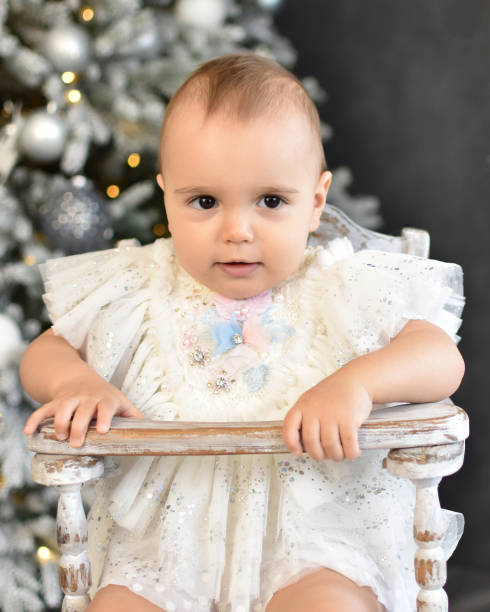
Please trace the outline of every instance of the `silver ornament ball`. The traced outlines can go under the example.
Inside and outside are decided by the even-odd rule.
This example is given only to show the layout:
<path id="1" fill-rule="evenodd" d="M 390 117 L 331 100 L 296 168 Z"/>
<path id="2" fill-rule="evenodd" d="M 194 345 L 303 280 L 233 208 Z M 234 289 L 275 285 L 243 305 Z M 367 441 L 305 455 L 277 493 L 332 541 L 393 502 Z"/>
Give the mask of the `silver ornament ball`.
<path id="1" fill-rule="evenodd" d="M 155 24 L 145 31 L 139 32 L 134 41 L 138 56 L 143 59 L 150 59 L 156 56 L 161 51 L 162 45 L 159 31 Z"/>
<path id="2" fill-rule="evenodd" d="M 150 59 L 159 54 L 162 49 L 162 40 L 157 24 L 149 24 L 144 28 L 140 28 L 131 38 L 122 44 L 118 45 L 117 51 L 117 55 L 130 57 L 137 56 L 142 59 Z"/>
<path id="3" fill-rule="evenodd" d="M 185 25 L 210 30 L 223 26 L 228 10 L 228 0 L 179 0 L 175 8 L 175 13 L 178 21 Z"/>
<path id="4" fill-rule="evenodd" d="M 41 163 L 49 163 L 57 160 L 63 152 L 67 137 L 65 124 L 59 116 L 43 111 L 36 111 L 27 118 L 20 134 L 19 145 L 21 151 L 32 160 Z"/>
<path id="5" fill-rule="evenodd" d="M 81 72 L 86 68 L 91 56 L 91 51 L 90 38 L 83 28 L 76 26 L 69 26 L 67 27 L 57 27 L 49 31 L 46 35 L 42 50 L 47 58 L 51 61 L 56 70 L 63 72 L 68 71 Z"/>
<path id="6" fill-rule="evenodd" d="M 52 248 L 58 248 L 69 254 L 73 254 L 108 248 L 113 234 L 110 216 L 104 198 L 88 185 L 78 186 L 69 183 L 65 189 L 61 188 L 52 194 L 51 198 L 40 207 L 39 212 L 40 225 L 48 240 L 49 244 Z"/>

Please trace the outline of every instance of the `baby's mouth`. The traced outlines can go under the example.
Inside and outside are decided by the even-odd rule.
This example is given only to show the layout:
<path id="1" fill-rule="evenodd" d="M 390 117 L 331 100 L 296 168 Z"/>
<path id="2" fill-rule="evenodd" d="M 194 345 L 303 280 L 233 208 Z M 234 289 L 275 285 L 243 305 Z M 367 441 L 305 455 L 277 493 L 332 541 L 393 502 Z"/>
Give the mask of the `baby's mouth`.
<path id="1" fill-rule="evenodd" d="M 219 262 L 217 264 L 218 266 L 226 275 L 234 277 L 246 277 L 250 275 L 259 267 L 260 263 L 258 262 L 251 262 L 243 261 L 235 260 L 237 261 Z"/>

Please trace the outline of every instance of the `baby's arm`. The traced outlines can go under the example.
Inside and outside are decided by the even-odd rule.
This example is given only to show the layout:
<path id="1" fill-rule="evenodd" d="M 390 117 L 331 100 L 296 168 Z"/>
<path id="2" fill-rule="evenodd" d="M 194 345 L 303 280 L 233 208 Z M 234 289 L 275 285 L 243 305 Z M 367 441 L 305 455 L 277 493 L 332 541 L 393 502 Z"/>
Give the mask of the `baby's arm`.
<path id="1" fill-rule="evenodd" d="M 97 414 L 97 431 L 102 434 L 108 431 L 113 416 L 117 414 L 126 417 L 143 417 L 142 413 L 115 387 L 100 376 L 82 359 L 78 352 L 67 341 L 48 330 L 31 343 L 23 355 L 20 366 L 20 375 L 23 386 L 29 395 L 44 404 L 29 417 L 24 428 L 24 434 L 29 435 L 35 431 L 40 422 L 49 417 L 54 417 L 55 430 L 58 439 L 66 439 L 70 434 L 70 444 L 75 447 L 82 445 L 90 422 Z"/>
<path id="2" fill-rule="evenodd" d="M 450 337 L 437 326 L 422 320 L 414 320 L 409 322 L 387 346 L 352 360 L 303 394 L 287 414 L 284 423 L 284 440 L 289 449 L 296 454 L 301 454 L 300 432 L 305 449 L 315 460 L 327 458 L 339 461 L 345 458 L 353 459 L 359 456 L 358 429 L 370 414 L 373 403 L 404 402 L 415 403 L 434 402 L 447 398 L 458 388 L 464 373 L 464 362 L 456 346 Z"/>

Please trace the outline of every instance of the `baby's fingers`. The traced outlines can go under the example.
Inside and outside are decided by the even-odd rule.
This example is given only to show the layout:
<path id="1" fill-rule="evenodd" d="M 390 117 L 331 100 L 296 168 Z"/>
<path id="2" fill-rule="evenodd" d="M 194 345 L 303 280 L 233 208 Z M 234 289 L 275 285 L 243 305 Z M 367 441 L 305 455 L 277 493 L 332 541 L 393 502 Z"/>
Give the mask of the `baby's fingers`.
<path id="1" fill-rule="evenodd" d="M 75 413 L 71 424 L 70 445 L 74 447 L 79 447 L 83 445 L 86 433 L 89 425 L 97 409 L 97 403 L 93 400 L 84 400 L 86 401 L 81 401 Z"/>
<path id="2" fill-rule="evenodd" d="M 344 458 L 344 451 L 342 446 L 338 428 L 335 422 L 334 423 L 322 424 L 321 433 L 321 444 L 327 457 L 328 458 L 335 461 L 342 461 Z"/>
<path id="3" fill-rule="evenodd" d="M 358 427 L 352 424 L 348 424 L 340 428 L 340 434 L 342 445 L 343 451 L 347 459 L 355 459 L 360 456 L 361 452 L 359 447 L 358 438 Z"/>
<path id="4" fill-rule="evenodd" d="M 126 404 L 121 405 L 120 403 L 114 400 L 106 399 L 98 402 L 97 409 L 98 409 L 96 429 L 98 433 L 106 433 L 109 431 L 112 421 L 112 419 L 115 414 L 119 414 L 122 416 L 135 416 Z M 138 416 L 142 414 L 128 402 L 131 407 L 139 413 Z"/>
<path id="5" fill-rule="evenodd" d="M 300 435 L 302 420 L 302 413 L 298 410 L 291 409 L 287 414 L 284 420 L 283 427 L 283 439 L 288 449 L 297 456 L 301 455 L 303 451 Z"/>
<path id="6" fill-rule="evenodd" d="M 305 449 L 312 458 L 317 461 L 322 461 L 325 457 L 324 449 L 322 447 L 322 442 L 320 438 L 320 423 L 317 418 L 311 418 L 306 421 L 303 421 L 302 430 L 302 437 Z"/>
<path id="7" fill-rule="evenodd" d="M 25 435 L 30 435 L 34 433 L 41 422 L 55 414 L 54 406 L 52 402 L 48 402 L 50 403 L 45 404 L 36 410 L 31 414 L 27 420 L 23 431 Z"/>

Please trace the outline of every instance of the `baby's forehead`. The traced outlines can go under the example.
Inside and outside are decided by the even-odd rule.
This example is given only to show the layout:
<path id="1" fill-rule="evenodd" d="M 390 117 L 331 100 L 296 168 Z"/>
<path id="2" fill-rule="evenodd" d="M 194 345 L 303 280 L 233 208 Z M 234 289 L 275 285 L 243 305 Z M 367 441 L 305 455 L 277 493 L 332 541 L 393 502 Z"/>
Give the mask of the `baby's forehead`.
<path id="1" fill-rule="evenodd" d="M 311 128 L 306 113 L 295 105 L 285 103 L 272 109 L 268 108 L 257 109 L 252 112 L 243 112 L 233 103 L 223 105 L 209 112 L 204 102 L 190 98 L 182 101 L 175 105 L 162 133 L 162 146 L 171 133 L 178 135 L 184 129 L 194 127 L 198 138 L 200 130 L 212 124 L 224 129 L 237 128 L 245 129 L 261 123 L 272 125 L 292 123 L 301 123 Z"/>

